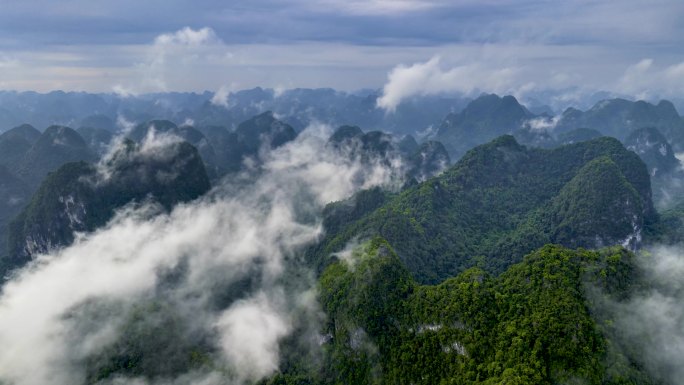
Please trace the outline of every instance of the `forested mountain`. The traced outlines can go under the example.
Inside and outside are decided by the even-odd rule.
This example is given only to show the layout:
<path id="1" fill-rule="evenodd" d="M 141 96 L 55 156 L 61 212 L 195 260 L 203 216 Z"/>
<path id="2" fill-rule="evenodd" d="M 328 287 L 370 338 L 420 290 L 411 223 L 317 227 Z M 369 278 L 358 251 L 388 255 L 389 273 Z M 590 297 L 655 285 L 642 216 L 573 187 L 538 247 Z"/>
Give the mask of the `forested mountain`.
<path id="1" fill-rule="evenodd" d="M 371 131 L 364 133 L 358 126 L 341 126 L 329 138 L 328 145 L 346 157 L 358 158 L 365 164 L 381 163 L 388 165 L 392 163 L 401 162 L 406 179 L 410 182 L 415 181 L 422 181 L 441 172 L 450 165 L 450 158 L 444 146 L 439 141 L 427 141 L 419 145 L 412 136 L 405 136 L 400 139 L 389 134 L 378 131 Z"/>
<path id="2" fill-rule="evenodd" d="M 452 159 L 459 159 L 465 152 L 474 147 L 489 141 L 498 136 L 512 133 L 522 127 L 523 122 L 535 116 L 517 101 L 512 95 L 501 97 L 495 94 L 483 95 L 469 103 L 460 113 L 449 114 L 442 123 L 435 137 L 445 145 Z"/>
<path id="3" fill-rule="evenodd" d="M 615 244 L 622 244 L 633 247 L 639 242 L 644 226 L 657 218 L 651 200 L 650 179 L 645 166 L 636 154 L 627 150 L 614 138 L 601 138 L 551 150 L 529 149 L 520 145 L 510 136 L 504 136 L 468 152 L 459 162 L 439 176 L 407 189 L 396 195 L 374 195 L 370 205 L 366 196 L 332 204 L 326 211 L 326 227 L 333 229 L 312 253 L 315 261 L 323 264 L 327 256 L 342 249 L 352 239 L 380 235 L 386 239 L 419 282 L 435 283 L 473 266 L 480 266 L 489 272 L 498 273 L 517 262 L 528 252 L 547 243 L 558 243 L 573 247 L 595 248 Z M 356 205 L 365 205 L 364 209 L 359 210 Z"/>
<path id="4" fill-rule="evenodd" d="M 320 278 L 321 302 L 328 316 L 325 328 L 327 338 L 324 348 L 327 354 L 322 373 L 310 375 L 326 384 L 382 384 L 403 383 L 426 384 L 446 383 L 451 384 L 552 384 L 572 382 L 594 384 L 654 383 L 633 358 L 616 349 L 610 321 L 597 314 L 598 296 L 622 301 L 635 293 L 641 283 L 634 255 L 619 247 L 595 251 L 571 250 L 556 246 L 546 246 L 533 252 L 498 276 L 492 276 L 477 268 L 472 268 L 435 286 L 422 286 L 416 283 L 388 243 L 381 238 L 375 238 L 354 250 L 351 256 L 329 266 Z M 282 377 L 282 383 L 303 383 Z"/>
<path id="5" fill-rule="evenodd" d="M 107 223 L 114 215 L 116 210 L 129 203 L 156 202 L 168 211 L 177 203 L 195 199 L 209 190 L 209 181 L 202 161 L 196 149 L 187 142 L 176 142 L 150 151 L 131 142 L 125 142 L 113 155 L 96 165 L 84 162 L 67 163 L 51 174 L 45 179 L 26 207 L 9 226 L 9 241 L 8 256 L 3 259 L 2 267 L 3 275 L 9 269 L 21 266 L 38 254 L 73 243 L 75 232 L 90 232 Z"/>

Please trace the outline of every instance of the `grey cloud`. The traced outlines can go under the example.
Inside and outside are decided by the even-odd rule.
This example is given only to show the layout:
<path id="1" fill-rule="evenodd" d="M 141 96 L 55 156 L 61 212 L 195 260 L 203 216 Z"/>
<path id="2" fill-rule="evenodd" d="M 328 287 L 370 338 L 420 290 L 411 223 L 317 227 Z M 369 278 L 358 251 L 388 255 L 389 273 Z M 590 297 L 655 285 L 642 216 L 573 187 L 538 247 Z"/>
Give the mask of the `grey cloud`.
<path id="1" fill-rule="evenodd" d="M 6 4 L 0 17 L 0 29 L 10 36 L 20 34 L 36 43 L 75 44 L 142 43 L 165 31 L 173 31 L 184 25 L 196 27 L 206 25 L 215 28 L 221 37 L 229 43 L 257 43 L 299 41 L 344 41 L 349 43 L 404 44 L 408 41 L 428 45 L 458 42 L 495 43 L 529 41 L 564 44 L 573 43 L 649 41 L 681 41 L 677 33 L 683 28 L 678 21 L 684 10 L 679 2 L 667 0 L 646 4 L 633 0 L 616 3 L 605 3 L 589 1 L 573 1 L 560 4 L 544 0 L 511 2 L 490 1 L 482 2 L 454 2 L 437 0 L 359 1 L 318 0 L 313 2 L 300 0 L 278 1 L 269 0 L 224 2 L 218 1 L 202 2 L 200 6 L 190 1 L 158 2 L 134 2 L 129 0 L 96 4 L 80 0 L 56 3 L 47 1 L 27 2 L 12 1 Z M 642 26 L 637 30 L 632 27 L 636 21 Z M 383 22 L 383 28 L 377 28 L 377 22 Z"/>

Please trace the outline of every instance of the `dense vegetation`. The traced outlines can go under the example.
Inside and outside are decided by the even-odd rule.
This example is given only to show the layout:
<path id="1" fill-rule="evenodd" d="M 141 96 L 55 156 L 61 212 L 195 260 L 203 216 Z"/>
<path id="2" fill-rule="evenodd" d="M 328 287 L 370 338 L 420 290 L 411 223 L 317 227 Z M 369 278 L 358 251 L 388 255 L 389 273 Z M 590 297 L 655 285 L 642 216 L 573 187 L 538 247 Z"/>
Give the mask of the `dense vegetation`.
<path id="1" fill-rule="evenodd" d="M 616 384 L 651 383 L 647 376 L 622 352 L 612 349 L 608 331 L 612 322 L 595 314 L 593 307 L 599 296 L 616 300 L 627 297 L 638 288 L 639 279 L 633 254 L 617 246 L 597 251 L 571 250 L 558 246 L 546 246 L 526 256 L 522 262 L 512 266 L 500 276 L 494 277 L 477 268 L 470 269 L 435 286 L 420 286 L 413 280 L 388 243 L 378 237 L 355 249 L 351 255 L 327 267 L 320 280 L 320 299 L 328 317 L 324 330 L 328 339 L 325 344 L 326 360 L 319 373 L 310 374 L 309 383 L 301 380 L 302 373 L 294 373 L 291 381 L 284 375 L 269 383 L 382 384 L 553 384 L 561 383 Z"/>
<path id="2" fill-rule="evenodd" d="M 511 95 L 500 97 L 494 94 L 483 95 L 469 103 L 460 113 L 451 113 L 444 120 L 439 128 L 436 138 L 444 144 L 452 159 L 458 159 L 470 149 L 476 146 L 487 142 L 498 136 L 511 133 L 520 128 L 526 120 L 535 116 L 523 106 Z"/>
<path id="3" fill-rule="evenodd" d="M 342 249 L 350 240 L 378 235 L 387 239 L 416 279 L 423 283 L 436 283 L 474 266 L 480 266 L 490 273 L 500 273 L 530 251 L 547 243 L 559 243 L 574 247 L 599 247 L 612 244 L 635 242 L 642 228 L 656 219 L 650 196 L 650 181 L 645 166 L 635 154 L 628 151 L 615 139 L 603 138 L 550 150 L 530 149 L 519 145 L 511 136 L 503 136 L 466 154 L 456 165 L 437 177 L 406 189 L 397 195 L 364 193 L 346 202 L 335 203 L 326 210 L 327 237 L 309 253 L 314 264 L 325 267 L 327 255 Z"/>

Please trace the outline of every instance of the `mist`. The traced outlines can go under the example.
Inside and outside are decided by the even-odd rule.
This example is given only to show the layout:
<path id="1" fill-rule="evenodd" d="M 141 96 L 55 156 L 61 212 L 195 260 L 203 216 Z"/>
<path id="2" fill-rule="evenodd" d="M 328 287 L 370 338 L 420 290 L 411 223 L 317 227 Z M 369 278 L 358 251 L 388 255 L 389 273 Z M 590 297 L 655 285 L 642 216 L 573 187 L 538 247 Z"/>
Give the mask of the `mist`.
<path id="1" fill-rule="evenodd" d="M 599 303 L 599 312 L 605 314 L 608 321 L 607 336 L 613 341 L 611 348 L 646 370 L 653 378 L 665 384 L 680 385 L 684 376 L 684 367 L 681 362 L 684 355 L 684 280 L 684 253 L 680 247 L 664 246 L 656 246 L 638 256 L 640 274 L 643 281 L 626 300 L 609 300 L 604 297 Z M 617 359 L 617 368 L 624 364 L 618 363 L 623 359 Z"/>
<path id="2" fill-rule="evenodd" d="M 375 186 L 400 187 L 400 165 L 367 164 L 325 147 L 331 128 L 314 124 L 303 131 L 296 140 L 274 150 L 261 152 L 261 166 L 228 178 L 199 201 L 178 205 L 168 214 L 151 202 L 132 204 L 121 209 L 106 226 L 90 234 L 78 234 L 72 246 L 35 258 L 29 265 L 14 274 L 0 293 L 0 381 L 18 385 L 50 384 L 109 383 L 239 384 L 255 381 L 276 371 L 280 362 L 279 343 L 296 329 L 315 333 L 320 312 L 315 301 L 314 279 L 297 263 L 302 249 L 322 235 L 321 211 L 326 203 L 346 198 L 358 190 Z M 114 363 L 126 359 L 145 369 L 145 374 L 123 372 Z M 308 335 L 308 346 L 315 350 L 315 336 Z M 148 144 L 146 148 L 159 152 L 159 147 Z M 286 279 L 295 273 L 299 280 Z"/>

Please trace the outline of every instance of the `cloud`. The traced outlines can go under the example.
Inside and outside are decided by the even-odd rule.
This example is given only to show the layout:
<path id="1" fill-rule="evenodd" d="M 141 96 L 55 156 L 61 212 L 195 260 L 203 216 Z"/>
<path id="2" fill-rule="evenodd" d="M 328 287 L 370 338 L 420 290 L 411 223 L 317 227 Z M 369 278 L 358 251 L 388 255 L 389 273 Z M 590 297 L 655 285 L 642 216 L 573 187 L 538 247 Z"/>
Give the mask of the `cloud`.
<path id="1" fill-rule="evenodd" d="M 224 353 L 244 374 L 244 378 L 238 378 L 239 383 L 248 380 L 257 380 L 277 370 L 279 359 L 277 346 L 279 340 L 289 333 L 291 327 L 287 319 L 282 316 L 283 309 L 278 309 L 266 293 L 261 292 L 249 299 L 237 302 L 222 314 L 216 325 L 222 332 L 221 347 Z"/>
<path id="2" fill-rule="evenodd" d="M 553 117 L 540 117 L 531 119 L 523 123 L 523 127 L 527 128 L 530 130 L 539 132 L 552 131 L 556 126 L 561 118 L 561 114 Z"/>
<path id="3" fill-rule="evenodd" d="M 221 86 L 214 94 L 211 100 L 211 103 L 218 106 L 228 107 L 228 100 L 230 93 L 235 88 L 231 85 L 232 86 Z"/>
<path id="4" fill-rule="evenodd" d="M 124 86 L 120 85 L 115 86 L 115 92 L 119 91 L 125 95 L 130 94 L 139 94 L 145 92 L 167 91 L 169 87 L 169 81 L 177 81 L 181 75 L 192 73 L 196 68 L 205 66 L 217 56 L 227 57 L 229 53 L 223 42 L 218 37 L 212 28 L 206 27 L 196 30 L 189 27 L 185 27 L 177 31 L 158 35 L 147 49 L 146 60 L 135 64 L 140 79 L 133 85 Z"/>
<path id="5" fill-rule="evenodd" d="M 206 27 L 196 30 L 189 27 L 185 27 L 173 33 L 161 34 L 154 39 L 154 44 L 160 46 L 178 45 L 193 46 L 222 43 L 215 33 L 213 29 Z"/>
<path id="6" fill-rule="evenodd" d="M 472 56 L 472 61 L 491 69 L 512 67 L 530 69 L 526 82 L 535 81 L 535 72 L 543 80 L 536 83 L 544 85 L 545 72 L 560 67 L 562 72 L 579 75 L 574 85 L 597 89 L 608 83 L 615 86 L 616 70 L 638 60 L 640 55 L 653 58 L 658 64 L 680 62 L 676 48 L 682 47 L 684 4 L 676 0 L 655 0 L 650 8 L 635 0 L 616 2 L 577 1 L 560 4 L 547 1 L 503 2 L 499 1 L 391 0 L 350 1 L 334 0 L 303 1 L 299 0 L 207 1 L 200 4 L 178 0 L 160 7 L 153 3 L 125 0 L 94 5 L 84 0 L 63 1 L 56 5 L 45 0 L 22 3 L 17 2 L 0 14 L 0 50 L 22 63 L 9 74 L 0 74 L 11 89 L 47 91 L 60 88 L 67 90 L 110 91 L 115 83 L 137 92 L 167 90 L 180 91 L 216 90 L 217 84 L 228 84 L 238 78 L 243 87 L 273 87 L 283 83 L 297 87 L 331 87 L 349 90 L 380 87 L 389 68 L 397 64 L 422 61 L 439 52 L 445 60 L 450 53 L 465 53 L 457 65 L 467 65 L 474 47 L 506 51 L 513 58 L 507 63 L 489 65 L 486 57 Z M 155 43 L 175 47 L 166 64 L 163 76 L 157 75 L 146 81 L 145 63 L 149 63 L 148 52 Z M 225 55 L 234 51 L 242 52 L 231 60 Z M 201 48 L 215 47 L 211 54 Z M 530 51 L 540 52 L 531 58 Z"/>
<path id="7" fill-rule="evenodd" d="M 377 102 L 377 106 L 391 112 L 404 100 L 413 96 L 420 96 L 452 92 L 459 92 L 465 94 L 471 94 L 477 90 L 482 90 L 490 92 L 502 92 L 513 91 L 513 87 L 517 70 L 513 68 L 506 68 L 492 69 L 483 67 L 476 63 L 465 65 L 457 66 L 447 70 L 443 70 L 440 65 L 440 56 L 435 56 L 426 62 L 414 64 L 410 66 L 400 65 L 391 70 L 388 75 L 388 80 L 383 89 L 383 93 Z"/>
<path id="8" fill-rule="evenodd" d="M 0 380 L 18 385 L 83 383 L 89 367 L 107 364 L 109 355 L 132 330 L 150 330 L 142 334 L 160 349 L 168 349 L 169 343 L 181 350 L 184 341 L 206 341 L 207 354 L 219 370 L 197 368 L 178 374 L 176 380 L 166 378 L 165 383 L 188 383 L 201 380 L 207 383 L 238 383 L 243 379 L 256 379 L 272 372 L 279 364 L 279 341 L 295 327 L 296 320 L 317 318 L 313 316 L 294 316 L 294 311 L 315 312 L 315 306 L 310 306 L 311 286 L 302 278 L 288 279 L 291 258 L 322 234 L 320 212 L 327 202 L 343 199 L 359 189 L 376 185 L 394 185 L 393 178 L 399 173 L 381 164 L 365 165 L 327 150 L 325 145 L 332 128 L 316 124 L 306 129 L 295 140 L 263 156 L 264 166 L 258 175 L 246 174 L 226 180 L 207 196 L 193 203 L 178 205 L 171 213 L 161 213 L 152 205 L 129 206 L 121 210 L 107 226 L 91 234 L 80 234 L 73 245 L 48 255 L 40 256 L 6 283 L 0 296 Z M 144 379 L 121 377 L 111 383 L 148 383 Z M 156 358 L 165 361 L 184 356 L 182 351 L 177 354 L 166 353 Z M 164 319 L 174 320 L 172 328 L 161 327 Z M 126 349 L 143 349 L 147 345 L 138 343 Z"/>
<path id="9" fill-rule="evenodd" d="M 639 258 L 640 267 L 645 274 L 645 281 L 649 284 L 647 289 L 638 291 L 630 299 L 622 301 L 607 301 L 601 304 L 603 311 L 607 310 L 608 317 L 611 321 L 611 336 L 615 348 L 620 349 L 641 365 L 656 379 L 666 384 L 679 384 L 684 376 L 684 369 L 681 365 L 681 360 L 684 355 L 684 282 L 680 279 L 684 273 L 684 255 L 680 248 L 658 246 Z"/>
<path id="10" fill-rule="evenodd" d="M 123 85 L 116 85 L 112 87 L 112 92 L 116 95 L 122 98 L 127 98 L 137 96 L 137 94 L 131 89 L 121 86 Z"/>
<path id="11" fill-rule="evenodd" d="M 635 64 L 628 66 L 624 73 L 617 83 L 616 87 L 618 91 L 634 96 L 639 99 L 651 100 L 655 98 L 677 97 L 681 97 L 681 90 L 684 86 L 684 62 L 676 63 L 666 66 L 657 66 L 655 60 L 651 58 L 645 58 Z"/>

